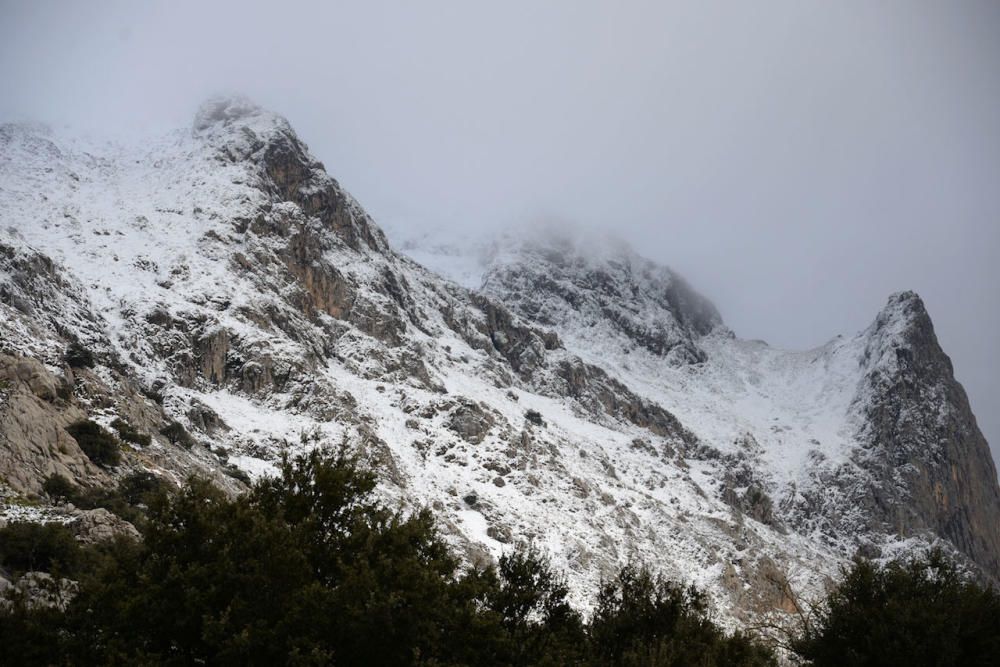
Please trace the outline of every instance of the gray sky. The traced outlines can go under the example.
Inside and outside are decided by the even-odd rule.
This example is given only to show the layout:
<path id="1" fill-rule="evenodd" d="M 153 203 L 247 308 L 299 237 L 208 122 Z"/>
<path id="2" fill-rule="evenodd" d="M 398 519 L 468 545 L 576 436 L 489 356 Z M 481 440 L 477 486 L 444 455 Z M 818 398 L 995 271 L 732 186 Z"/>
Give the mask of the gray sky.
<path id="1" fill-rule="evenodd" d="M 187 124 L 200 100 L 214 92 L 239 91 L 286 115 L 328 169 L 382 222 L 392 227 L 503 227 L 542 216 L 616 230 L 650 258 L 672 265 L 716 303 L 737 334 L 799 349 L 867 326 L 893 290 L 914 289 L 922 294 L 987 436 L 1000 460 L 1000 8 L 997 2 L 667 2 L 384 2 L 328 3 L 61 2 L 0 0 L 0 118 L 41 120 L 123 132 L 139 127 Z"/>

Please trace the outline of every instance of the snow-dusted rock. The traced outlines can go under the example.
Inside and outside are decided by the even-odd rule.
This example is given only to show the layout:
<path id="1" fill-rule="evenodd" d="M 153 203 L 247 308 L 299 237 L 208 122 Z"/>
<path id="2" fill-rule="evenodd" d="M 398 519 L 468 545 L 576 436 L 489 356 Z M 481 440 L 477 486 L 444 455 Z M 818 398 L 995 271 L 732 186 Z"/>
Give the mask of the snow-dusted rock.
<path id="1" fill-rule="evenodd" d="M 380 469 L 386 498 L 435 508 L 448 537 L 472 561 L 497 555 L 517 542 L 534 542 L 567 571 L 576 600 L 583 601 L 615 566 L 633 557 L 707 589 L 722 618 L 732 623 L 789 606 L 788 591 L 814 592 L 858 549 L 890 555 L 901 545 L 942 539 L 996 577 L 997 487 L 989 454 L 942 352 L 909 296 L 894 297 L 873 328 L 807 352 L 788 352 L 734 337 L 711 304 L 675 274 L 615 245 L 592 248 L 560 237 L 501 243 L 476 256 L 482 277 L 471 291 L 395 252 L 378 226 L 307 151 L 285 120 L 242 99 L 206 103 L 191 127 L 137 146 L 89 144 L 22 126 L 0 127 L 0 353 L 33 360 L 57 378 L 66 345 L 76 340 L 94 350 L 97 367 L 77 374 L 64 406 L 108 425 L 117 416 L 154 437 L 149 448 L 126 447 L 122 471 L 153 468 L 180 481 L 185 471 L 211 474 L 236 491 L 231 465 L 254 477 L 271 473 L 281 453 L 349 440 Z M 168 441 L 158 430 L 173 419 L 183 424 L 197 442 L 190 450 Z M 18 391 L 44 403 L 46 382 Z"/>

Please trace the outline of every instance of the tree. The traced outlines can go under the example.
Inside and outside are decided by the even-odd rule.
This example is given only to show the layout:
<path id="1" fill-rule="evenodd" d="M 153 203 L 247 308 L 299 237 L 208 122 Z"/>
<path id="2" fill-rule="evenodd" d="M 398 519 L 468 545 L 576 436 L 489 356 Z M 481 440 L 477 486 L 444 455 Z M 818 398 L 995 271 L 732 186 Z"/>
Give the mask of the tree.
<path id="1" fill-rule="evenodd" d="M 760 665 L 769 653 L 749 641 L 727 636 L 707 619 L 695 596 L 641 570 L 627 569 L 603 590 L 595 617 L 589 626 L 569 604 L 567 584 L 537 552 L 526 550 L 504 555 L 496 566 L 464 569 L 439 534 L 429 510 L 405 514 L 385 506 L 376 495 L 375 476 L 343 450 L 330 454 L 314 452 L 281 462 L 279 475 L 259 481 L 247 493 L 233 497 L 204 480 L 192 479 L 181 491 L 168 495 L 156 478 L 142 472 L 125 478 L 114 491 L 81 490 L 77 498 L 95 498 L 118 511 L 137 512 L 143 540 L 122 539 L 83 548 L 86 567 L 79 567 L 79 593 L 63 613 L 24 603 L 0 604 L 0 664 L 215 665 L 407 665 L 433 667 L 481 666 L 485 667 L 635 665 Z"/>
<path id="2" fill-rule="evenodd" d="M 923 665 L 996 665 L 1000 660 L 1000 595 L 994 590 L 977 584 L 966 577 L 938 550 L 926 556 L 880 566 L 866 560 L 857 560 L 838 586 L 832 590 L 802 629 L 801 635 L 793 644 L 793 650 L 804 660 L 819 667 L 829 665 L 848 666 L 900 664 L 916 667 Z"/>
<path id="3" fill-rule="evenodd" d="M 72 534 L 66 527 L 58 523 L 39 524 L 26 522 L 15 522 L 0 529 L 0 565 L 9 570 L 16 572 L 23 572 L 37 570 L 46 571 L 57 570 L 63 572 L 72 572 L 80 561 L 80 549 Z"/>
<path id="4" fill-rule="evenodd" d="M 535 550 L 511 552 L 500 557 L 497 569 L 497 581 L 492 587 L 487 599 L 487 606 L 498 614 L 503 629 L 509 640 L 510 651 L 509 662 L 513 665 L 547 664 L 558 665 L 576 664 L 582 659 L 586 636 L 582 618 L 570 605 L 567 598 L 569 590 L 564 580 L 553 571 L 549 562 Z"/>
<path id="5" fill-rule="evenodd" d="M 77 442 L 88 458 L 96 464 L 104 467 L 117 465 L 120 461 L 121 457 L 118 443 L 114 437 L 99 424 L 90 420 L 82 420 L 69 425 L 66 430 Z"/>
<path id="6" fill-rule="evenodd" d="M 73 500 L 77 492 L 76 488 L 65 476 L 58 474 L 53 474 L 45 479 L 42 486 L 43 490 L 51 499 L 59 501 Z"/>
<path id="7" fill-rule="evenodd" d="M 620 570 L 616 578 L 604 584 L 599 593 L 596 607 L 589 629 L 592 664 L 634 667 L 659 667 L 693 665 L 774 665 L 775 660 L 771 651 L 740 634 L 728 636 L 708 618 L 705 596 L 694 588 L 684 588 L 640 567 L 626 566 Z"/>

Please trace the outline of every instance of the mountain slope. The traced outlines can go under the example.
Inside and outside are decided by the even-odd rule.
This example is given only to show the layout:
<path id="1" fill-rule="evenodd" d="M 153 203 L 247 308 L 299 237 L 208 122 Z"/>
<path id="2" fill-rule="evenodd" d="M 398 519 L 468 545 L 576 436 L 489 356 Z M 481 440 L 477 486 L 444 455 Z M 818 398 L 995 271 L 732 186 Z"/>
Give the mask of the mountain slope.
<path id="1" fill-rule="evenodd" d="M 896 297 L 871 330 L 806 353 L 786 353 L 734 338 L 712 306 L 678 277 L 619 248 L 598 254 L 546 238 L 496 253 L 481 290 L 467 290 L 394 252 L 380 228 L 310 154 L 285 120 L 241 99 L 207 102 L 191 127 L 139 146 L 94 145 L 20 125 L 0 128 L 0 371 L 20 379 L 0 393 L 0 443 L 15 456 L 0 458 L 0 474 L 11 491 L 33 493 L 54 470 L 94 484 L 141 466 L 180 479 L 188 472 L 208 473 L 235 490 L 241 473 L 266 474 L 281 453 L 346 440 L 379 468 L 385 494 L 411 506 L 432 504 L 452 542 L 471 560 L 494 557 L 513 542 L 534 541 L 568 571 L 578 600 L 623 559 L 640 558 L 708 589 L 719 613 L 732 624 L 793 604 L 787 589 L 813 590 L 858 548 L 887 555 L 904 545 L 944 538 L 996 576 L 996 484 L 985 483 L 989 454 L 932 335 L 906 337 L 909 296 Z M 119 417 L 154 436 L 150 447 L 130 447 L 120 469 L 98 470 L 55 428 L 32 428 L 44 419 L 64 424 L 84 415 L 106 424 Z M 63 353 L 72 341 L 95 352 L 96 368 L 69 368 Z M 187 450 L 157 433 L 171 419 L 185 424 L 197 443 Z M 938 423 L 916 416 L 934 400 L 948 418 Z M 38 408 L 26 425 L 19 405 Z"/>
<path id="2" fill-rule="evenodd" d="M 571 350 L 611 371 L 612 375 L 672 412 L 702 442 L 736 457 L 747 437 L 755 443 L 754 486 L 772 498 L 781 520 L 800 532 L 820 531 L 826 540 L 855 539 L 870 532 L 912 535 L 928 532 L 945 537 L 995 578 L 999 571 L 994 557 L 1000 550 L 1000 491 L 990 453 L 948 359 L 939 345 L 921 299 L 911 292 L 893 295 L 871 326 L 850 339 L 838 338 L 815 350 L 796 353 L 773 349 L 757 341 L 741 341 L 725 328 L 714 309 L 678 276 L 639 257 L 607 240 L 588 239 L 582 242 L 550 232 L 528 242 L 509 239 L 492 247 L 479 271 L 480 289 L 528 319 L 552 327 Z M 649 345 L 650 332 L 660 345 Z"/>

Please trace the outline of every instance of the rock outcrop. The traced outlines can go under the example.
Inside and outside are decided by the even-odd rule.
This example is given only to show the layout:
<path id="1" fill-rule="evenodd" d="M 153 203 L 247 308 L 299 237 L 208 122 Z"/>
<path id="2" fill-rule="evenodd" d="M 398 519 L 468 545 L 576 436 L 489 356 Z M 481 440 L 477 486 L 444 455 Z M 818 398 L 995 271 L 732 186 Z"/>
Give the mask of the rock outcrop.
<path id="1" fill-rule="evenodd" d="M 986 571 L 996 582 L 1000 582 L 1000 488 L 997 483 L 997 473 L 987 443 L 979 429 L 962 386 L 955 379 L 951 362 L 938 343 L 930 318 L 920 298 L 911 291 L 893 295 L 870 329 L 870 342 L 864 354 L 870 369 L 865 375 L 859 401 L 864 417 L 858 461 L 881 484 L 873 485 L 864 500 L 874 523 L 905 535 L 929 532 L 947 539 Z"/>
<path id="2" fill-rule="evenodd" d="M 85 417 L 85 412 L 67 400 L 67 382 L 72 393 L 72 379 L 58 378 L 50 372 L 37 360 L 29 357 L 17 357 L 0 354 L 0 480 L 14 490 L 21 493 L 40 492 L 42 483 L 48 475 L 57 474 L 88 483 L 101 483 L 107 480 L 105 473 L 88 458 L 65 428 L 71 424 Z"/>
<path id="3" fill-rule="evenodd" d="M 683 278 L 640 257 L 613 239 L 592 240 L 588 242 L 575 240 L 566 232 L 554 232 L 513 243 L 514 248 L 503 251 L 514 258 L 490 267 L 484 275 L 482 292 L 492 295 L 525 318 L 540 325 L 572 329 L 576 334 L 595 338 L 613 333 L 616 339 L 649 351 L 674 365 L 697 363 L 706 360 L 697 340 L 723 324 L 714 306 L 691 288 Z"/>

